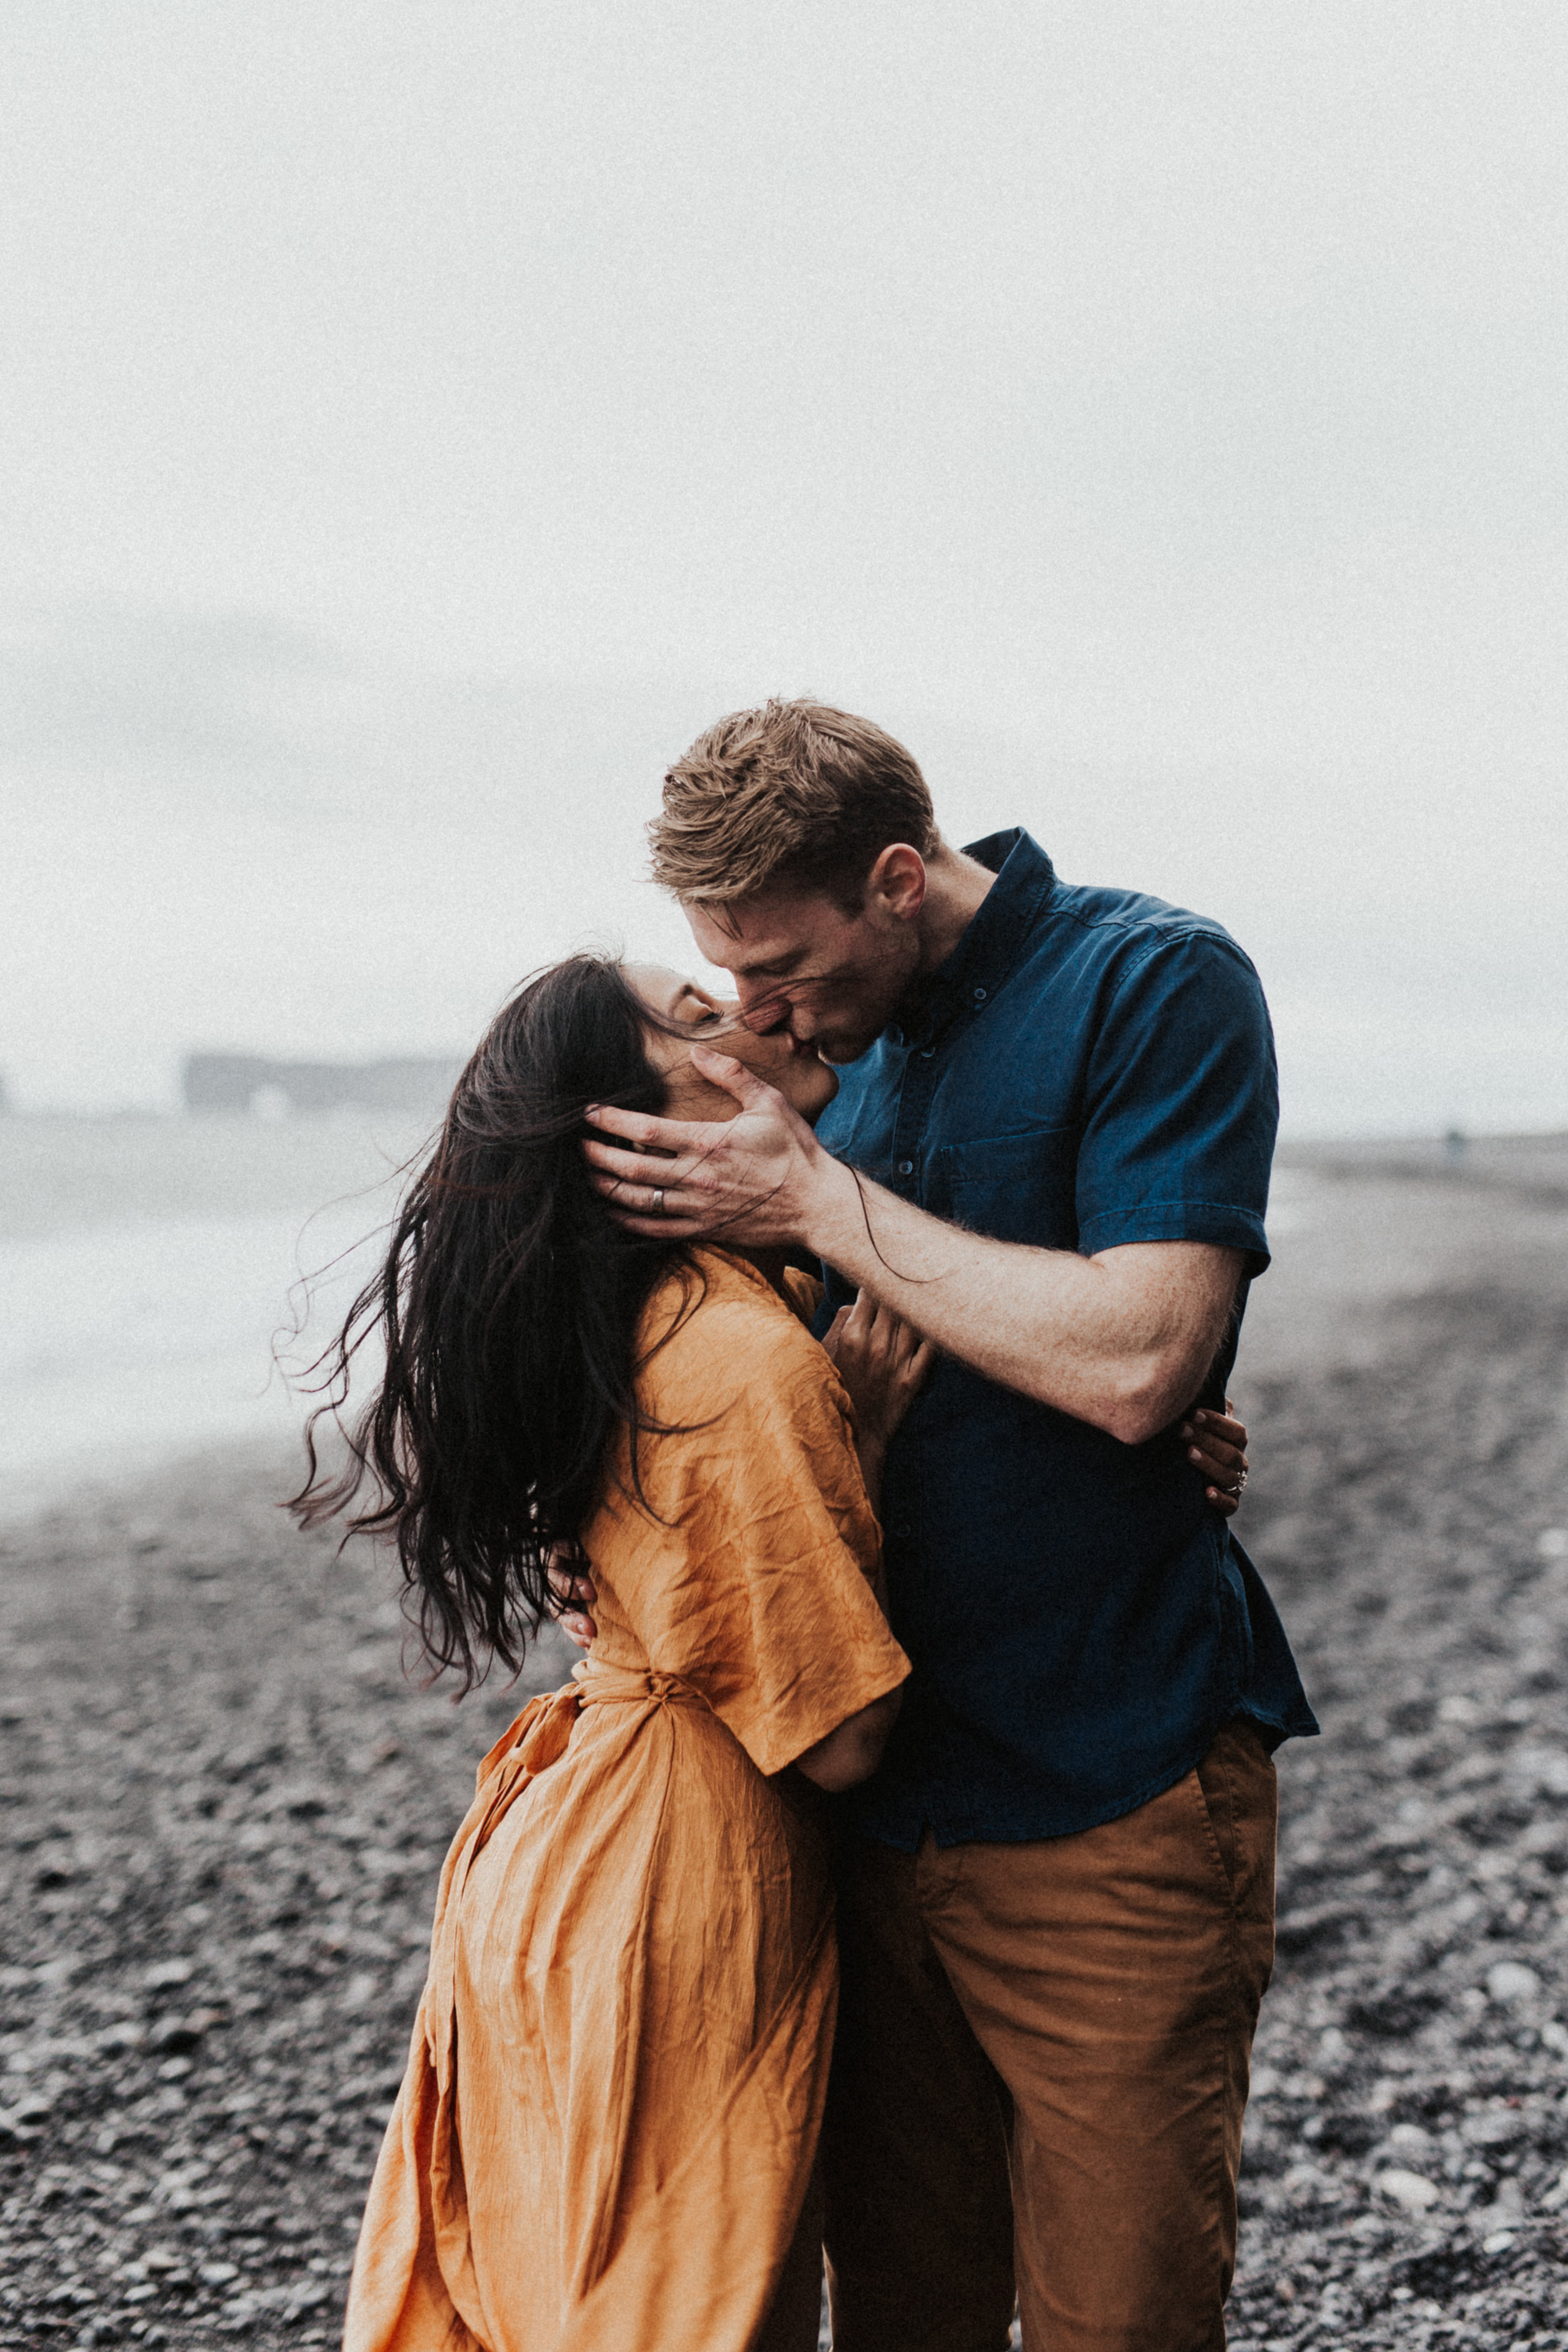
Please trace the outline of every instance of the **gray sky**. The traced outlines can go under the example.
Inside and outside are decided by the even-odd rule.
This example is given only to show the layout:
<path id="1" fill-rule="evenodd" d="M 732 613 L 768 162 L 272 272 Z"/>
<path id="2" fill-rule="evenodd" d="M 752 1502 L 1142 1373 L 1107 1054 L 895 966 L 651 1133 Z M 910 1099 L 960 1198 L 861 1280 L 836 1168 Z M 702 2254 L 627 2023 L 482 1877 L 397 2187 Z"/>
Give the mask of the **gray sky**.
<path id="1" fill-rule="evenodd" d="M 679 952 L 680 923 L 639 882 L 641 831 L 667 758 L 721 708 L 803 688 L 873 713 L 921 755 L 953 835 L 1027 822 L 1074 878 L 1131 882 L 1219 914 L 1256 954 L 1276 1007 L 1289 1118 L 1300 1129 L 1568 1124 L 1568 794 L 1563 791 L 1568 21 L 1559 5 L 558 5 L 53 2 L 0 18 L 0 257 L 5 309 L 0 506 L 6 857 L 0 940 L 0 1063 L 24 1103 L 165 1099 L 187 1045 L 354 1053 L 461 1046 L 524 969 L 584 936 Z"/>

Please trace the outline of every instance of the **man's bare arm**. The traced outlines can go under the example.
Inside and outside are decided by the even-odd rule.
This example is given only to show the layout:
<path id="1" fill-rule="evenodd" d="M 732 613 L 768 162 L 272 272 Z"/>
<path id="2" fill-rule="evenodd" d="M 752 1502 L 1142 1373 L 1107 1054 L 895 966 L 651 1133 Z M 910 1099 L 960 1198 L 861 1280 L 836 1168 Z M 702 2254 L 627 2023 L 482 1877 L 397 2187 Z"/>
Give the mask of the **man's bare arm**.
<path id="1" fill-rule="evenodd" d="M 805 1246 L 984 1376 L 1135 1444 L 1159 1433 L 1194 1402 L 1223 1339 L 1244 1264 L 1241 1251 L 1192 1241 L 1129 1244 L 1090 1258 L 978 1236 L 934 1217 L 837 1163 L 773 1089 L 726 1056 L 696 1048 L 704 1073 L 738 1097 L 742 1114 L 728 1125 L 671 1122 L 613 1109 L 594 1114 L 595 1125 L 639 1147 L 671 1153 L 653 1170 L 636 1152 L 590 1140 L 601 1188 L 638 1233 Z M 666 1179 L 657 1194 L 649 1176 Z"/>
<path id="2" fill-rule="evenodd" d="M 1170 1425 L 1197 1397 L 1226 1332 L 1244 1264 L 1239 1251 L 1190 1242 L 1130 1244 L 1087 1257 L 968 1234 L 876 1187 L 850 1184 L 806 1243 L 847 1280 L 869 1290 L 946 1350 L 994 1381 L 1104 1430 L 1125 1444 L 1140 1444 Z"/>

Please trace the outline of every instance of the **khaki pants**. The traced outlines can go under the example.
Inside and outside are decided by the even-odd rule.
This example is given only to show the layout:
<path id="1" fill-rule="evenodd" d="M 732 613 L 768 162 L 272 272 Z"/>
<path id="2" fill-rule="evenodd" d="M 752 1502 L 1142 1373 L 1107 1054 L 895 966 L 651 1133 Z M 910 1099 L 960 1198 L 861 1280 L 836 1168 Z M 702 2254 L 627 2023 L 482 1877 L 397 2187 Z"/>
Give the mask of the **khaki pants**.
<path id="1" fill-rule="evenodd" d="M 1075 1835 L 1019 1844 L 923 1845 L 914 1857 L 861 1840 L 847 1841 L 839 1906 L 842 1992 L 823 2155 L 827 2200 L 826 2235 L 836 2352 L 1003 2352 L 1017 2294 L 1026 2352 L 1219 2352 L 1236 2251 L 1236 2185 L 1253 2031 L 1272 1961 L 1276 1776 L 1258 1736 L 1239 1720 L 1224 1727 L 1197 1769 L 1129 1816 Z"/>

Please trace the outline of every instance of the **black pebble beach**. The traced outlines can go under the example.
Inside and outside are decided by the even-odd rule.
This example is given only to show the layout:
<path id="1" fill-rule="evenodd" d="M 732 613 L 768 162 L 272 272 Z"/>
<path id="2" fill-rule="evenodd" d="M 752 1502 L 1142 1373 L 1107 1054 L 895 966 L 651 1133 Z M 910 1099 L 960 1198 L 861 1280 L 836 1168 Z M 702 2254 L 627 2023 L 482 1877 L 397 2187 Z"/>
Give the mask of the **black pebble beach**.
<path id="1" fill-rule="evenodd" d="M 1241 1526 L 1285 1612 L 1325 1735 L 1283 1751 L 1279 1959 L 1258 2047 L 1242 2188 L 1242 2254 L 1229 2324 L 1232 2352 L 1363 2347 L 1568 2347 L 1568 1151 L 1464 1167 L 1304 1155 L 1302 1231 L 1259 1288 L 1239 1389 L 1257 1463 Z M 390 1572 L 367 1553 L 299 1536 L 274 1505 L 293 1465 L 277 1454 L 238 1453 L 195 1461 L 139 1487 L 9 1529 L 0 1540 L 0 1855 L 6 1876 L 0 1975 L 0 2346 L 306 2347 L 335 2341 L 360 2203 L 405 2052 L 438 1864 L 482 1752 L 530 1691 L 562 1680 L 570 1658 L 552 1636 L 516 1688 L 453 1704 L 405 1680 Z"/>

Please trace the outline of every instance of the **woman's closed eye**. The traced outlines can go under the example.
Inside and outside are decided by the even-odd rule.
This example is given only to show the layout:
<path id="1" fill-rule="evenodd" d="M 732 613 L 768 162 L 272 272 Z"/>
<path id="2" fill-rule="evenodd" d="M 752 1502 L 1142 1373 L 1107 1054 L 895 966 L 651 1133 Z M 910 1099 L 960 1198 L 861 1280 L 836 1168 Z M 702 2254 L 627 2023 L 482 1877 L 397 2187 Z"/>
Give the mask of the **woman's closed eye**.
<path id="1" fill-rule="evenodd" d="M 706 1008 L 679 1014 L 684 1027 L 723 1034 L 741 1024 L 738 1009 L 734 1007 L 720 1007 L 711 1009 Z"/>
<path id="2" fill-rule="evenodd" d="M 715 1004 L 711 998 L 688 982 L 683 984 L 669 1005 L 668 1015 L 685 1029 L 712 1029 L 723 1026 L 729 1022 L 733 1009 Z"/>

